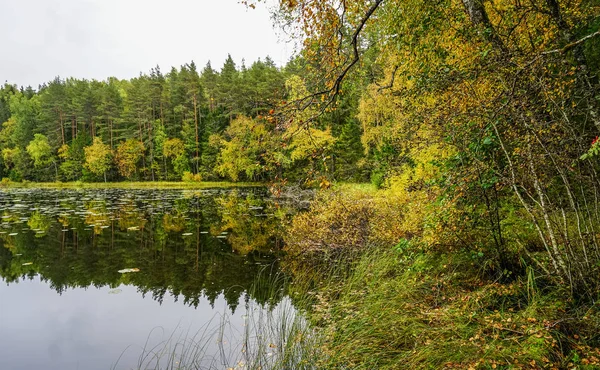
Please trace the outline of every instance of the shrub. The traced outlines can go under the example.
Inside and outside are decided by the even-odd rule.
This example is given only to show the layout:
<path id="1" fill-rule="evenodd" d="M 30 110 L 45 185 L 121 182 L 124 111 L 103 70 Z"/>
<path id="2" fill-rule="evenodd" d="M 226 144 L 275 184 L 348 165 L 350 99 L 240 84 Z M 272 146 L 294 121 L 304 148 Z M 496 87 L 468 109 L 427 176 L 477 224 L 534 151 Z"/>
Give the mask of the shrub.
<path id="1" fill-rule="evenodd" d="M 186 171 L 183 173 L 182 180 L 184 182 L 189 182 L 187 183 L 196 182 L 202 182 L 202 176 L 199 174 L 194 174 L 188 171 Z"/>
<path id="2" fill-rule="evenodd" d="M 292 254 L 317 255 L 326 254 L 336 256 L 349 253 L 358 252 L 371 246 L 396 244 L 404 235 L 397 225 L 397 220 L 401 215 L 401 207 L 391 199 L 379 196 L 380 194 L 367 189 L 356 189 L 339 192 L 334 190 L 321 192 L 313 202 L 309 211 L 296 215 L 289 226 L 286 235 L 286 250 Z"/>

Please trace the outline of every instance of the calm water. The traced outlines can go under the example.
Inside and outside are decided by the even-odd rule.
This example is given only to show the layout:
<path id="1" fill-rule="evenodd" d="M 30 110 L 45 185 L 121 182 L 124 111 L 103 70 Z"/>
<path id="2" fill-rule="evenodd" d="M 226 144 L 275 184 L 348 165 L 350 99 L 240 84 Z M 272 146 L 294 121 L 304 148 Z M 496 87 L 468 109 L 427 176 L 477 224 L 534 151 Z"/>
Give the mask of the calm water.
<path id="1" fill-rule="evenodd" d="M 79 190 L 13 189 L 0 192 L 0 369 L 129 369 L 150 358 L 139 358 L 143 347 L 146 354 L 176 343 L 206 343 L 202 350 L 203 365 L 219 368 L 234 367 L 241 349 L 239 341 L 250 317 L 266 307 L 278 309 L 290 304 L 269 275 L 277 271 L 276 254 L 280 247 L 278 213 L 282 210 L 259 189 L 233 190 Z"/>

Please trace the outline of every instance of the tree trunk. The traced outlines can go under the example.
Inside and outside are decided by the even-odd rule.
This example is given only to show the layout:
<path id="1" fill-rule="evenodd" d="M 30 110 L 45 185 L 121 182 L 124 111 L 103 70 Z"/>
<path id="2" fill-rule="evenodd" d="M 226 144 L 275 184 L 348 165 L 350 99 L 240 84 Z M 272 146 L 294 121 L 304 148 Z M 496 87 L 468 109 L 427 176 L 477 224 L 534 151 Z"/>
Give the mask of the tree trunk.
<path id="1" fill-rule="evenodd" d="M 112 120 L 108 119 L 109 126 L 110 140 L 110 144 L 111 150 L 114 150 L 113 145 L 113 131 Z"/>
<path id="2" fill-rule="evenodd" d="M 196 174 L 198 171 L 198 167 L 197 162 L 199 155 L 199 140 L 198 117 L 197 100 L 195 94 L 193 97 L 194 110 L 195 126 L 195 134 L 196 154 Z"/>
<path id="3" fill-rule="evenodd" d="M 60 128 L 62 141 L 62 145 L 65 145 L 65 131 L 63 117 L 63 113 L 61 109 L 59 112 L 59 114 Z"/>
<path id="4" fill-rule="evenodd" d="M 467 12 L 472 23 L 476 25 L 480 25 L 482 24 L 485 26 L 489 25 L 489 19 L 486 12 L 483 4 L 481 0 L 462 0 L 464 6 Z"/>
<path id="5" fill-rule="evenodd" d="M 495 31 L 495 30 L 489 19 L 482 0 L 461 0 L 471 21 L 475 26 L 483 27 L 488 31 L 484 33 L 485 38 L 499 48 L 501 51 L 506 52 L 506 48 L 501 40 Z"/>

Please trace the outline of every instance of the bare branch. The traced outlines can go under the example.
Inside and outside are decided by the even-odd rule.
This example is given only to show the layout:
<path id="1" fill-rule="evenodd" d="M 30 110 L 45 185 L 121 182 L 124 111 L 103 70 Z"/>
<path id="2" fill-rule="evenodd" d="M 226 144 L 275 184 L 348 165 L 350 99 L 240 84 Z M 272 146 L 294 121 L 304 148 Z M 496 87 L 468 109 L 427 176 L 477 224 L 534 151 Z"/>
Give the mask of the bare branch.
<path id="1" fill-rule="evenodd" d="M 325 94 L 334 92 L 334 97 L 339 93 L 343 80 L 352 67 L 360 60 L 360 54 L 358 48 L 358 40 L 359 36 L 363 29 L 366 23 L 374 13 L 384 0 L 375 0 L 375 1 L 361 20 L 358 26 L 354 32 L 352 38 L 351 44 L 353 49 L 353 58 L 351 62 L 346 66 L 338 76 L 332 88 L 323 92 Z"/>
<path id="2" fill-rule="evenodd" d="M 543 52 L 539 55 L 546 55 L 559 53 L 563 54 L 574 48 L 580 44 L 592 38 L 600 35 L 600 30 L 597 31 L 582 38 L 573 42 L 568 44 L 562 48 L 558 49 L 555 49 Z"/>
<path id="3" fill-rule="evenodd" d="M 285 104 L 281 109 L 284 111 L 289 108 L 296 111 L 305 109 L 318 102 L 318 98 L 325 100 L 325 97 L 328 97 L 327 101 L 321 106 L 318 112 L 312 117 L 306 120 L 305 124 L 309 123 L 324 113 L 335 101 L 340 92 L 342 83 L 349 72 L 359 61 L 361 56 L 359 49 L 359 37 L 367 22 L 383 2 L 385 0 L 375 0 L 366 12 L 359 22 L 353 33 L 351 38 L 352 58 L 346 66 L 341 71 L 337 76 L 331 87 L 311 94 L 292 102 Z"/>

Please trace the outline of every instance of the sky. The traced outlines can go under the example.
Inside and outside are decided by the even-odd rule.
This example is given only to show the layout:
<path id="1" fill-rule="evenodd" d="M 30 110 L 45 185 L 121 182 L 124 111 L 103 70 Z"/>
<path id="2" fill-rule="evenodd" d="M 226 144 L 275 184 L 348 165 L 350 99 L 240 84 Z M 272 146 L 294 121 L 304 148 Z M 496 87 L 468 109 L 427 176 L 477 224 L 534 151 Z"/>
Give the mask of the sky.
<path id="1" fill-rule="evenodd" d="M 268 9 L 263 2 L 255 9 L 248 9 L 236 0 L 0 0 L 0 25 L 0 82 L 34 87 L 60 76 L 102 80 L 112 76 L 122 79 L 135 77 L 158 65 L 165 74 L 173 66 L 179 66 L 193 60 L 200 69 L 210 60 L 213 67 L 219 71 L 229 52 L 239 66 L 243 58 L 247 65 L 268 55 L 280 66 L 285 64 L 293 51 L 293 46 L 285 42 L 281 33 L 273 27 Z"/>

